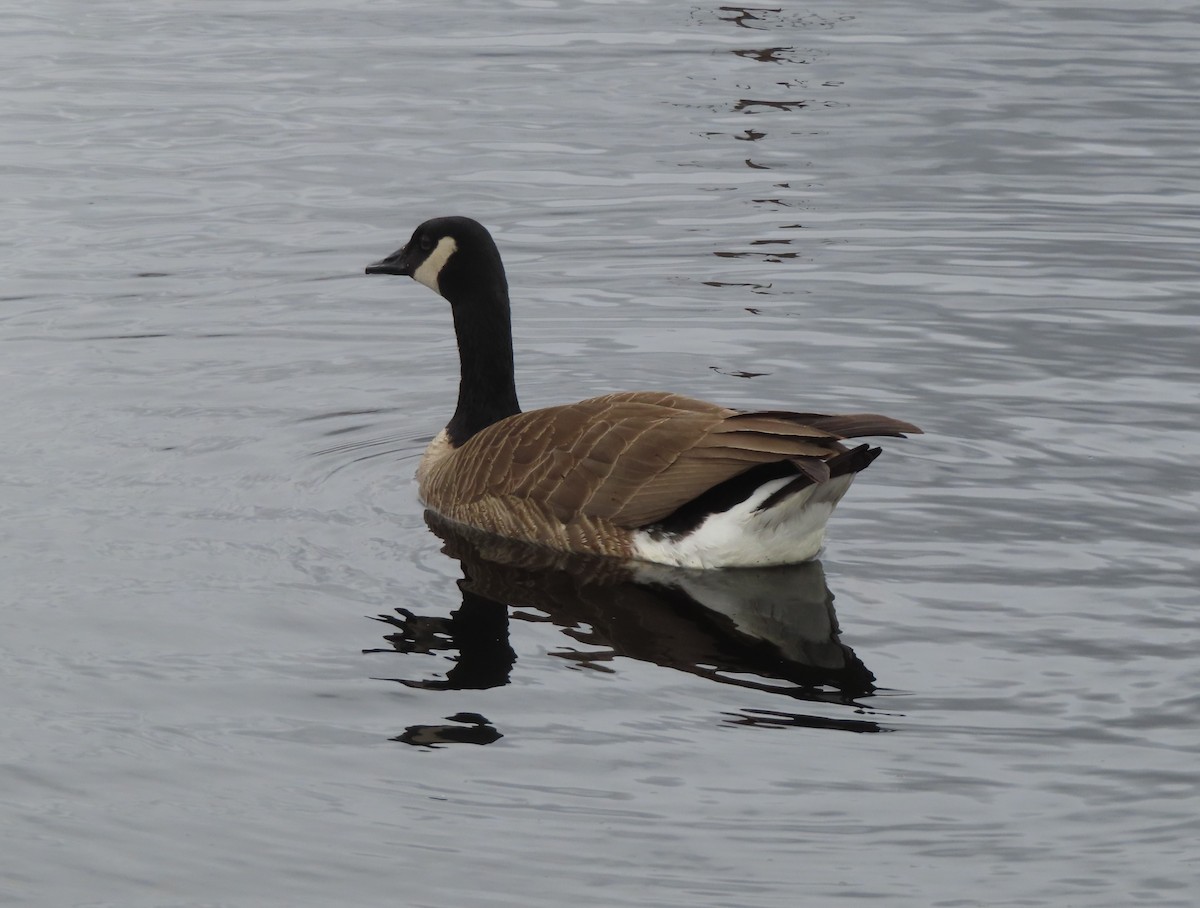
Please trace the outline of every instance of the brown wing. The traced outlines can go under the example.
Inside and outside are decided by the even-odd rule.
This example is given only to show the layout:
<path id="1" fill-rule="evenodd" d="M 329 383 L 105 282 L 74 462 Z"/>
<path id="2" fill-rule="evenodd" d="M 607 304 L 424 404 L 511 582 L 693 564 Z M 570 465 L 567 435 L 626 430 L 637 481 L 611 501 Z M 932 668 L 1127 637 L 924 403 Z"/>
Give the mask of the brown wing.
<path id="1" fill-rule="evenodd" d="M 636 527 L 659 521 L 708 489 L 759 464 L 788 460 L 817 481 L 829 477 L 825 459 L 845 450 L 837 439 L 867 432 L 839 432 L 835 429 L 869 429 L 871 434 L 896 434 L 917 429 L 905 423 L 876 416 L 831 417 L 781 412 L 741 412 L 665 392 L 624 392 L 515 415 L 486 428 L 432 469 L 421 490 L 428 506 L 451 517 L 492 510 L 507 499 L 537 503 L 565 525 L 581 517 L 622 527 Z"/>

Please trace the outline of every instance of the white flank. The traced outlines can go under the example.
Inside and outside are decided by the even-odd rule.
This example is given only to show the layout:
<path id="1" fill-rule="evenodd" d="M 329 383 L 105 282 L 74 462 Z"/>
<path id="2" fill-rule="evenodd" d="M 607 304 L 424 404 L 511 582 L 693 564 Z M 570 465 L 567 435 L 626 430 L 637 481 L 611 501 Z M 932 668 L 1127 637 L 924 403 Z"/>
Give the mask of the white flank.
<path id="1" fill-rule="evenodd" d="M 852 482 L 855 474 L 849 474 L 811 486 L 761 512 L 756 509 L 771 494 L 792 480 L 789 476 L 762 484 L 749 498 L 727 511 L 711 514 L 694 531 L 681 536 L 656 538 L 644 531 L 638 531 L 633 538 L 634 557 L 645 561 L 691 568 L 756 567 L 797 563 L 815 558 L 822 547 L 826 522 Z"/>
<path id="2" fill-rule="evenodd" d="M 457 249 L 456 241 L 451 236 L 444 236 L 439 240 L 438 244 L 412 275 L 414 279 L 440 294 L 438 279 L 441 271 L 446 262 Z"/>

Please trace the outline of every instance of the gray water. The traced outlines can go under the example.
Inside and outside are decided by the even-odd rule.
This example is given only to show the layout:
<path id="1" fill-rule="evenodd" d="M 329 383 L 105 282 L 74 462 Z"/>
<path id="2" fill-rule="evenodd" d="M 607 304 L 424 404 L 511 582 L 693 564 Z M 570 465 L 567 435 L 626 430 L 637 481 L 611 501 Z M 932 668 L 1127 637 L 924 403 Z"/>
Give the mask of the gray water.
<path id="1" fill-rule="evenodd" d="M 1200 16 L 1190 1 L 784 3 L 759 10 L 675 2 L 119 2 L 3 4 L 0 95 L 4 107 L 0 395 L 0 903 L 36 906 L 973 906 L 1193 906 L 1200 877 L 1200 671 L 1197 660 L 1200 224 L 1197 173 Z M 736 405 L 879 411 L 923 425 L 927 435 L 892 442 L 839 508 L 822 562 L 787 582 L 789 602 L 745 588 L 711 590 L 690 606 L 665 586 L 615 585 L 520 564 L 492 573 L 427 530 L 411 477 L 417 456 L 452 408 L 457 366 L 446 304 L 413 282 L 361 275 L 427 216 L 472 214 L 493 228 L 510 269 L 521 399 L 527 408 L 624 388 L 666 388 Z"/>

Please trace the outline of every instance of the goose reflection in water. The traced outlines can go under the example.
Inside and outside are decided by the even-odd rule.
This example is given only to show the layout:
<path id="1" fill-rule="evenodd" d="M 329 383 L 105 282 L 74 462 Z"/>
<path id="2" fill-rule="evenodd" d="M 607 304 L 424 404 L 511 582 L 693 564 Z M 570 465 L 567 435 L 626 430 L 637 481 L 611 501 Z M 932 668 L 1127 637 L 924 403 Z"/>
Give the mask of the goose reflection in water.
<path id="1" fill-rule="evenodd" d="M 580 666 L 603 671 L 617 656 L 637 659 L 738 687 L 774 693 L 801 701 L 862 708 L 857 700 L 875 692 L 875 677 L 840 639 L 836 615 L 820 561 L 775 568 L 702 571 L 567 555 L 453 525 L 427 511 L 425 520 L 444 543 L 443 552 L 460 562 L 464 578 L 458 582 L 463 604 L 448 617 L 420 615 L 402 607 L 377 618 L 393 630 L 384 637 L 391 647 L 366 651 L 412 654 L 457 653 L 452 667 L 441 679 L 388 678 L 407 687 L 436 690 L 486 689 L 507 684 L 517 658 L 509 640 L 509 620 L 549 621 L 590 651 L 572 650 L 555 654 Z M 448 718 L 459 725 L 415 725 L 394 740 L 429 746 L 455 742 L 489 743 L 503 736 L 480 715 L 460 714 Z M 747 709 L 725 715 L 729 724 L 772 727 L 794 726 L 864 732 L 884 730 L 874 721 L 797 714 L 775 710 Z"/>

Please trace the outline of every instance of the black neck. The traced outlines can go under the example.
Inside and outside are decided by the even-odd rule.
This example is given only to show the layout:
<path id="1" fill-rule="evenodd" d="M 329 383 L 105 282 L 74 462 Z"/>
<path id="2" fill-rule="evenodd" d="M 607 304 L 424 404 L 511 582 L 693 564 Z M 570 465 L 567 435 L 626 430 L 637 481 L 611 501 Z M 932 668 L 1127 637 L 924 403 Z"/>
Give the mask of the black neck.
<path id="1" fill-rule="evenodd" d="M 447 294 L 451 304 L 460 357 L 460 383 L 456 410 L 447 427 L 450 444 L 458 447 L 484 428 L 508 416 L 521 412 L 516 392 L 509 302 L 506 284 L 502 280 L 481 291 L 476 287 L 471 299 L 456 299 Z"/>

